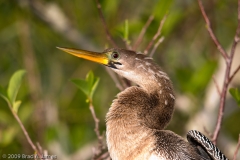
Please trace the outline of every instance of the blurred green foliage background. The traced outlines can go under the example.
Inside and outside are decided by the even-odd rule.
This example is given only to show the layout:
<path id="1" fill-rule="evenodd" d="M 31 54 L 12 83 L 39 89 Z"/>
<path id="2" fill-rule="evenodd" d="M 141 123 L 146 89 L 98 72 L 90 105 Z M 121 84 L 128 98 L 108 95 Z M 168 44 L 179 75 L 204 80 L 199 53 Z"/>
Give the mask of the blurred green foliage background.
<path id="1" fill-rule="evenodd" d="M 84 79 L 87 73 L 92 70 L 96 76 L 101 78 L 93 98 L 93 102 L 97 115 L 100 119 L 101 131 L 105 131 L 105 115 L 115 96 L 119 91 L 103 66 L 74 57 L 56 49 L 56 46 L 78 48 L 96 51 L 101 51 L 111 46 L 108 42 L 97 9 L 95 1 L 72 0 L 68 1 L 60 0 L 56 1 L 52 0 L 0 0 L 0 85 L 6 87 L 11 76 L 17 69 L 23 69 L 27 71 L 17 99 L 23 100 L 19 110 L 19 115 L 30 136 L 34 142 L 39 142 L 41 146 L 51 154 L 56 154 L 59 159 L 73 159 L 77 154 L 86 150 L 91 153 L 96 137 L 94 131 L 94 122 L 89 110 L 85 95 L 69 80 L 77 77 Z M 156 32 L 163 16 L 167 13 L 168 17 L 163 27 L 162 34 L 165 38 L 158 48 L 154 56 L 155 61 L 168 73 L 172 80 L 177 95 L 185 95 L 191 101 L 191 111 L 185 112 L 177 108 L 172 121 L 168 128 L 179 134 L 184 136 L 186 132 L 185 124 L 202 109 L 208 85 L 212 82 L 212 76 L 218 68 L 220 55 L 206 31 L 205 24 L 198 6 L 197 1 L 187 0 L 183 1 L 173 0 L 145 0 L 141 1 L 135 0 L 130 1 L 124 0 L 101 0 L 103 13 L 110 31 L 119 47 L 126 48 L 123 40 L 125 19 L 129 24 L 129 39 L 133 45 L 142 28 L 151 14 L 155 17 L 137 51 L 143 51 Z M 224 48 L 228 49 L 232 43 L 237 25 L 237 1 L 218 1 L 214 0 L 203 3 L 213 25 L 213 29 Z M 33 152 L 4 100 L 0 98 L 0 154 L 9 153 L 32 154 Z M 233 103 L 231 110 L 225 115 L 222 131 L 231 141 L 236 143 L 240 132 L 240 109 Z M 212 133 L 212 128 L 206 128 Z M 229 151 L 222 146 L 223 151 Z M 215 120 L 208 123 L 215 124 Z"/>

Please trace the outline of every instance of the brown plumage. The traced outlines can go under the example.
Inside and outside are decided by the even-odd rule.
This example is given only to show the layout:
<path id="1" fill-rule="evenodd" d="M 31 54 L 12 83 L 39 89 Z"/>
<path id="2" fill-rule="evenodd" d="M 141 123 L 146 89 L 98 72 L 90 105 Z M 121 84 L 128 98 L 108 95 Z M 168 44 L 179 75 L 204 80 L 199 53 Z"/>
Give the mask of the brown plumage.
<path id="1" fill-rule="evenodd" d="M 134 86 L 128 88 L 119 94 L 111 106 L 107 115 L 106 122 L 107 120 L 107 142 L 111 157 L 114 159 L 125 160 L 136 159 L 140 160 L 160 157 L 158 159 L 202 159 L 195 148 L 185 141 L 181 137 L 170 131 L 163 130 L 167 125 L 171 119 L 173 112 L 175 99 L 170 79 L 152 59 L 141 54 L 137 54 L 133 51 L 119 50 L 117 52 L 121 54 L 119 60 L 122 65 L 118 66 L 113 70 L 124 77 L 136 83 L 139 87 Z M 130 75 L 127 73 L 131 72 L 135 72 Z M 128 65 L 123 64 L 127 61 Z"/>
<path id="2" fill-rule="evenodd" d="M 126 89 L 117 95 L 117 97 L 113 102 L 106 117 L 106 131 L 107 143 L 110 155 L 113 160 L 204 160 L 219 159 L 227 159 L 219 150 L 207 150 L 207 145 L 212 144 L 207 138 L 198 132 L 200 134 L 195 134 L 195 132 L 189 132 L 188 137 L 189 143 L 179 136 L 171 131 L 164 130 L 171 119 L 174 109 L 175 96 L 174 96 L 172 84 L 168 76 L 151 58 L 133 51 L 121 49 L 110 49 L 98 54 L 93 52 L 92 56 L 88 51 L 60 48 L 61 49 L 76 56 L 97 62 L 105 65 L 109 67 L 118 74 L 137 84 L 139 86 L 133 86 Z M 221 156 L 214 156 L 215 153 L 221 154 Z"/>

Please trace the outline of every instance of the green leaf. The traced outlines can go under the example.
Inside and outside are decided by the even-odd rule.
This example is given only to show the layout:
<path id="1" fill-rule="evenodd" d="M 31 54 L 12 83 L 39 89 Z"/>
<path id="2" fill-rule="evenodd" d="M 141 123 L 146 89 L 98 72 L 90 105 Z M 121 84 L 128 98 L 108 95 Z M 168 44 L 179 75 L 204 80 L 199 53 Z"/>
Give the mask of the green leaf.
<path id="1" fill-rule="evenodd" d="M 83 91 L 86 96 L 90 95 L 89 94 L 88 84 L 85 80 L 77 79 L 72 79 L 71 81 L 81 90 Z"/>
<path id="2" fill-rule="evenodd" d="M 240 93 L 238 89 L 239 88 L 230 88 L 229 91 L 232 96 L 236 101 L 238 105 L 239 107 L 240 105 Z"/>
<path id="3" fill-rule="evenodd" d="M 92 99 L 94 93 L 98 85 L 100 78 L 95 78 L 94 81 L 94 83 L 91 89 L 90 95 L 90 99 Z"/>
<path id="4" fill-rule="evenodd" d="M 15 103 L 14 101 L 13 107 L 13 111 L 16 113 L 18 113 L 18 110 L 21 104 L 21 101 L 16 101 Z"/>
<path id="5" fill-rule="evenodd" d="M 5 89 L 0 86 L 0 95 L 4 100 L 8 102 L 9 101 L 8 98 L 7 94 Z"/>
<path id="6" fill-rule="evenodd" d="M 94 75 L 92 71 L 89 71 L 86 77 L 86 81 L 88 84 L 88 89 L 89 93 L 88 95 L 89 97 L 91 93 L 91 89 L 93 85 L 94 81 Z"/>
<path id="7" fill-rule="evenodd" d="M 95 91 L 99 81 L 99 78 L 95 77 L 94 76 L 93 72 L 91 71 L 90 70 L 86 77 L 86 80 L 88 84 L 89 89 L 88 87 L 89 91 L 88 97 L 91 101 L 93 96 L 93 95 Z"/>
<path id="8" fill-rule="evenodd" d="M 88 101 L 93 99 L 92 98 L 97 86 L 100 79 L 98 77 L 94 77 L 94 75 L 92 71 L 90 71 L 87 75 L 85 80 L 79 79 L 75 79 L 71 80 L 78 88 L 84 92 L 84 93 L 88 98 L 87 102 L 90 102 Z"/>
<path id="9" fill-rule="evenodd" d="M 9 100 L 11 104 L 14 104 L 18 91 L 22 82 L 23 76 L 25 75 L 26 71 L 24 70 L 19 70 L 15 72 L 11 78 L 9 84 L 7 91 L 7 93 Z"/>

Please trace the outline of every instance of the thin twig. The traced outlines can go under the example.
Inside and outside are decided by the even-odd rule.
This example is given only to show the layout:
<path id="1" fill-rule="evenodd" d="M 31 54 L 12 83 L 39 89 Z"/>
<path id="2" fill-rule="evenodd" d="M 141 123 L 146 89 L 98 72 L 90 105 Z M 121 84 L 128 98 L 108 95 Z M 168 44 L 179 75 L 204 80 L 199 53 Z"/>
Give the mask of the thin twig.
<path id="1" fill-rule="evenodd" d="M 109 157 L 110 157 L 109 152 L 106 152 L 101 155 L 99 155 L 101 156 L 95 159 L 97 160 L 104 160 Z"/>
<path id="2" fill-rule="evenodd" d="M 112 47 L 118 48 L 118 47 L 114 41 L 110 33 L 105 20 L 101 7 L 101 5 L 99 1 L 100 0 L 96 0 L 98 10 L 100 18 L 104 27 L 108 41 L 114 46 Z"/>
<path id="3" fill-rule="evenodd" d="M 28 142 L 34 151 L 39 156 L 37 157 L 42 157 L 40 152 L 39 152 L 37 148 L 32 141 L 29 135 L 20 119 L 16 113 L 12 108 L 12 104 L 11 106 L 10 102 L 7 102 L 10 109 L 14 117 L 17 121 L 23 132 Z"/>
<path id="4" fill-rule="evenodd" d="M 212 139 L 212 140 L 215 145 L 220 131 L 223 118 L 224 111 L 225 109 L 225 105 L 227 90 L 231 80 L 233 77 L 230 77 L 230 73 L 233 59 L 235 52 L 236 46 L 239 41 L 240 25 L 240 0 L 238 0 L 238 25 L 232 46 L 231 51 L 229 56 L 225 50 L 224 50 L 222 46 L 219 42 L 212 30 L 210 21 L 205 11 L 201 0 L 198 0 L 199 6 L 203 16 L 206 22 L 208 31 L 210 36 L 214 42 L 224 59 L 226 64 L 226 68 L 224 78 L 222 90 L 220 98 L 220 103 L 218 115 L 217 120 L 217 124 L 216 124 Z M 233 76 L 236 74 L 235 71 L 233 75 Z M 235 70 L 238 71 L 239 69 Z"/>
<path id="5" fill-rule="evenodd" d="M 235 70 L 231 76 L 230 75 L 229 82 L 231 82 L 233 78 L 240 69 L 240 64 Z"/>
<path id="6" fill-rule="evenodd" d="M 220 131 L 223 118 L 225 108 L 225 104 L 226 98 L 227 90 L 229 83 L 228 84 L 228 79 L 230 72 L 230 67 L 231 66 L 227 65 L 224 78 L 223 88 L 221 93 L 220 102 L 219 110 L 217 119 L 217 123 L 215 127 L 215 130 L 214 131 L 212 140 L 215 145 L 217 140 L 219 134 L 219 130 Z"/>
<path id="7" fill-rule="evenodd" d="M 102 152 L 103 154 L 103 151 L 105 148 L 103 141 L 103 135 L 100 134 L 99 128 L 99 124 L 100 120 L 97 117 L 95 112 L 94 107 L 92 103 L 92 101 L 90 98 L 89 103 L 89 108 L 90 110 L 95 123 L 95 127 L 94 130 L 97 136 L 98 142 L 98 147 L 94 147 L 93 149 L 93 153 L 94 153 L 93 159 L 97 159 L 95 158 L 98 157 Z"/>
<path id="8" fill-rule="evenodd" d="M 226 98 L 227 90 L 230 83 L 230 73 L 233 59 L 235 52 L 236 46 L 239 41 L 239 38 L 238 38 L 240 30 L 240 0 L 238 0 L 238 26 L 236 30 L 236 34 L 235 35 L 233 44 L 231 49 L 230 56 L 224 57 L 226 64 L 226 69 L 224 78 L 223 89 L 221 94 L 220 103 L 219 111 L 218 116 L 217 124 L 214 131 L 213 137 L 213 141 L 216 145 L 216 143 L 219 133 L 221 126 L 222 123 L 225 106 L 225 102 Z"/>
<path id="9" fill-rule="evenodd" d="M 165 22 L 167 15 L 168 14 L 164 15 L 163 19 L 161 21 L 158 29 L 157 32 L 149 43 L 144 51 L 144 54 L 148 54 L 149 49 L 151 48 L 155 40 L 160 36 L 162 28 Z"/>
<path id="10" fill-rule="evenodd" d="M 99 0 L 96 0 L 98 10 L 100 18 L 103 24 L 107 38 L 109 42 L 114 46 L 112 47 L 118 48 L 118 45 L 114 42 L 112 37 L 107 26 L 105 19 L 103 15 L 102 9 L 101 7 L 101 3 L 100 5 Z M 127 79 L 127 81 L 123 80 L 124 79 L 120 76 L 118 76 L 121 81 L 122 79 L 123 85 L 121 86 L 128 86 L 128 82 L 129 83 Z M 119 86 L 121 85 L 117 85 Z M 118 87 L 120 88 L 122 87 Z"/>
<path id="11" fill-rule="evenodd" d="M 91 99 L 90 101 L 89 105 L 90 103 L 89 108 L 90 110 L 95 123 L 95 129 L 94 130 L 97 136 L 99 143 L 102 143 L 102 139 L 103 139 L 100 133 L 99 128 L 99 122 L 100 122 L 96 115 L 94 108 L 92 104 Z"/>
<path id="12" fill-rule="evenodd" d="M 234 39 L 234 41 L 231 49 L 230 56 L 232 58 L 232 60 L 235 52 L 235 50 L 237 45 L 240 40 L 239 35 L 240 37 L 240 0 L 238 0 L 238 25 Z M 233 78 L 240 69 L 240 65 L 239 65 L 230 77 L 229 80 L 229 84 Z"/>
<path id="13" fill-rule="evenodd" d="M 238 152 L 240 148 L 240 135 L 239 133 L 239 137 L 237 146 L 235 151 L 234 154 L 233 160 L 236 160 Z"/>
<path id="14" fill-rule="evenodd" d="M 39 142 L 36 143 L 38 149 L 40 153 L 43 153 L 43 150 Z"/>
<path id="15" fill-rule="evenodd" d="M 133 46 L 133 50 L 136 50 L 139 46 L 142 41 L 143 38 L 145 34 L 147 29 L 151 23 L 153 21 L 154 17 L 153 15 L 150 15 L 146 23 L 142 29 L 134 45 Z"/>
<path id="16" fill-rule="evenodd" d="M 154 54 L 159 45 L 163 42 L 164 38 L 163 36 L 160 38 L 159 39 L 154 46 L 149 56 L 152 57 L 153 57 Z"/>
<path id="17" fill-rule="evenodd" d="M 198 3 L 202 14 L 205 20 L 207 27 L 206 26 L 208 33 L 209 31 L 209 34 L 215 44 L 220 52 L 224 58 L 225 59 L 229 58 L 228 57 L 227 53 L 223 48 L 216 37 L 212 30 L 211 25 L 211 24 L 207 15 L 203 6 L 202 1 L 203 0 L 198 0 Z"/>
<path id="18" fill-rule="evenodd" d="M 215 78 L 215 76 L 212 76 L 213 81 L 217 89 L 217 91 L 219 95 L 220 97 L 221 95 L 221 93 L 220 88 Z"/>
<path id="19" fill-rule="evenodd" d="M 108 68 L 106 68 L 106 70 L 115 83 L 117 87 L 121 92 L 124 88 L 120 83 L 116 75 L 113 71 Z"/>

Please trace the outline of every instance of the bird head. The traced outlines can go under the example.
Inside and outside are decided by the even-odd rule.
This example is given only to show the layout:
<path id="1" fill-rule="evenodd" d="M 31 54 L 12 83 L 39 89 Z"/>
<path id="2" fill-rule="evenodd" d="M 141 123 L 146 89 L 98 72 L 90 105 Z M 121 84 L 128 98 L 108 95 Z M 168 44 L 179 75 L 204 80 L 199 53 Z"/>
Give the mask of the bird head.
<path id="1" fill-rule="evenodd" d="M 56 47 L 59 49 L 75 56 L 85 59 L 102 64 L 109 67 L 115 71 L 118 72 L 131 72 L 136 66 L 135 67 L 136 61 L 135 63 L 136 57 L 136 53 L 133 51 L 122 49 L 117 49 L 113 48 L 105 50 L 102 52 L 94 52 L 85 50 L 77 49 L 66 48 L 60 47 Z"/>
<path id="2" fill-rule="evenodd" d="M 156 68 L 157 69 L 155 64 L 151 58 L 146 56 L 142 54 L 139 54 L 133 51 L 124 49 L 119 49 L 113 48 L 105 50 L 102 52 L 95 52 L 77 49 L 74 49 L 58 47 L 57 48 L 75 56 L 95 62 L 102 64 L 109 67 L 110 68 L 118 74 L 139 85 L 143 87 L 150 84 L 149 81 L 154 80 L 155 80 L 154 72 L 157 72 Z M 148 81 L 145 80 L 148 79 Z"/>

